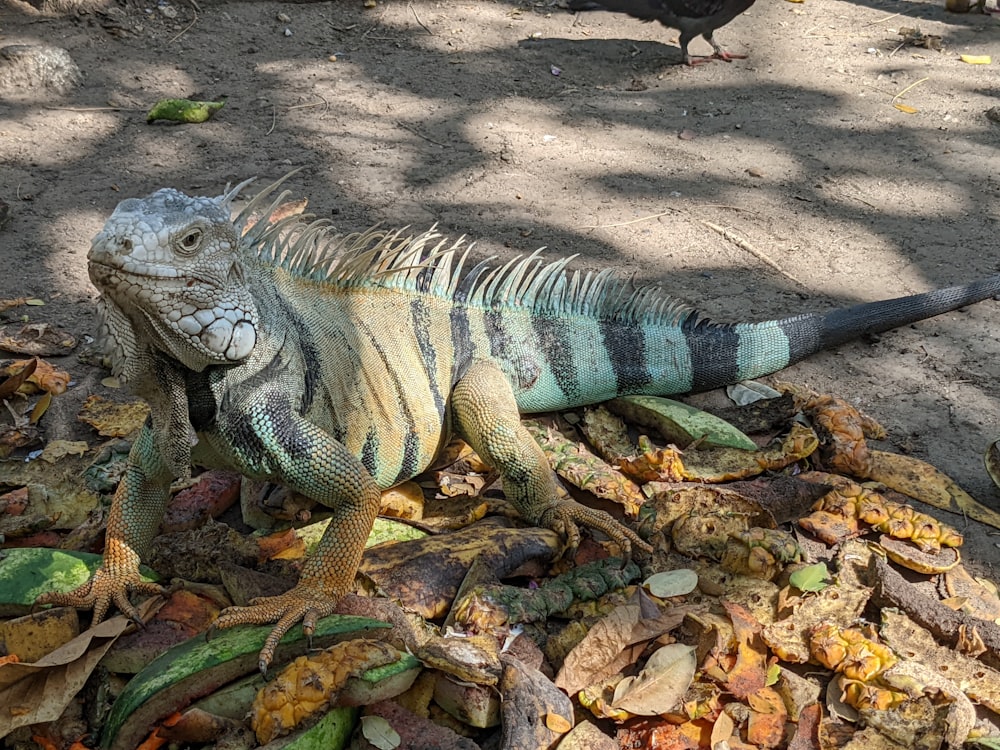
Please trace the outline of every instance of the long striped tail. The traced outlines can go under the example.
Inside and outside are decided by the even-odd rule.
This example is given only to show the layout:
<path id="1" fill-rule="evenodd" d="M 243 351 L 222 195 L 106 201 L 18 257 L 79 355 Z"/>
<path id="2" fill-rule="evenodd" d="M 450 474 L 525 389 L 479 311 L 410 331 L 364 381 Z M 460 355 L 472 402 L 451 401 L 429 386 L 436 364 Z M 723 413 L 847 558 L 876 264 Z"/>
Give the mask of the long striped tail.
<path id="1" fill-rule="evenodd" d="M 690 321 L 687 325 L 705 328 L 707 347 L 715 352 L 715 357 L 703 346 L 694 345 L 693 350 L 704 349 L 706 356 L 696 357 L 693 366 L 695 374 L 694 390 L 703 390 L 731 383 L 737 380 L 762 376 L 804 359 L 817 352 L 869 334 L 876 334 L 897 328 L 1000 295 L 1000 274 L 977 282 L 894 299 L 872 302 L 822 313 L 805 314 L 774 321 L 753 324 L 717 325 L 707 322 Z M 728 348 L 735 353 L 731 363 L 718 360 L 719 350 Z M 732 337 L 732 346 L 720 346 L 720 337 Z M 694 342 L 699 338 L 696 331 L 689 331 L 687 340 Z"/>

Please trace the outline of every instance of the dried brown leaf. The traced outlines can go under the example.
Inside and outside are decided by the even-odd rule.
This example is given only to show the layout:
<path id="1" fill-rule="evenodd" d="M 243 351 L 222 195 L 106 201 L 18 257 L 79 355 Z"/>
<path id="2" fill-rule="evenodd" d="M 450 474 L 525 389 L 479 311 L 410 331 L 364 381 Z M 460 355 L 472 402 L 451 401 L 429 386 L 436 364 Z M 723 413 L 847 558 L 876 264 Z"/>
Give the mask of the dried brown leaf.
<path id="1" fill-rule="evenodd" d="M 628 604 L 617 608 L 596 623 L 582 640 L 567 656 L 555 680 L 556 686 L 564 690 L 572 696 L 584 687 L 601 681 L 615 672 L 608 668 L 630 644 L 633 630 L 641 618 L 639 604 Z"/>
<path id="2" fill-rule="evenodd" d="M 144 401 L 138 400 L 122 403 L 108 400 L 96 395 L 91 395 L 85 401 L 78 414 L 79 420 L 97 429 L 100 435 L 112 437 L 124 437 L 140 429 L 147 419 L 149 412 L 148 404 Z"/>
<path id="3" fill-rule="evenodd" d="M 638 676 L 627 677 L 617 685 L 611 705 L 634 714 L 650 716 L 665 713 L 676 706 L 692 683 L 697 667 L 696 650 L 684 644 L 674 643 L 662 647 L 653 653 Z"/>
<path id="4" fill-rule="evenodd" d="M 74 701 L 90 675 L 109 648 L 131 623 L 125 616 L 116 616 L 86 631 L 59 648 L 33 663 L 0 663 L 0 704 L 6 707 L 0 714 L 0 737 L 4 737 L 18 727 L 57 720 L 70 702 Z"/>

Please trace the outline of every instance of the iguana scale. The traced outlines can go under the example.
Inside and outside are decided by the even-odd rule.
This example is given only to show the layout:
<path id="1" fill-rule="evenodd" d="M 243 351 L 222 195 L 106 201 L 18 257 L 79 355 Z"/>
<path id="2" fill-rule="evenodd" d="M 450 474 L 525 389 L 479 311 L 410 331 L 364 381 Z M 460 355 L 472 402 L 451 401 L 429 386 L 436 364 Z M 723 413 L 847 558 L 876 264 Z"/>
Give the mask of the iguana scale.
<path id="1" fill-rule="evenodd" d="M 520 423 L 519 414 L 583 406 L 624 394 L 679 394 L 770 374 L 819 351 L 866 333 L 888 330 L 1000 294 L 1000 274 L 968 285 L 827 312 L 758 323 L 716 324 L 650 286 L 634 288 L 609 272 L 567 272 L 569 258 L 545 263 L 537 252 L 495 268 L 485 262 L 463 271 L 469 257 L 465 240 L 447 241 L 433 229 L 415 236 L 381 229 L 337 237 L 322 220 L 307 224 L 294 217 L 251 225 L 253 216 L 269 216 L 288 194 L 278 192 L 279 180 L 232 217 L 231 204 L 245 183 L 217 197 L 191 197 L 170 188 L 120 203 L 91 245 L 88 272 L 101 294 L 102 330 L 116 372 L 152 405 L 151 419 L 136 438 L 109 516 L 103 566 L 88 583 L 70 594 L 47 594 L 41 601 L 88 608 L 99 621 L 112 605 L 135 617 L 128 595 L 158 590 L 139 578 L 139 563 L 161 523 L 171 481 L 189 471 L 191 463 L 237 469 L 245 475 L 285 485 L 333 509 L 333 520 L 292 591 L 225 610 L 216 624 L 277 623 L 259 658 L 264 670 L 280 637 L 300 619 L 308 631 L 350 587 L 379 505 L 380 491 L 422 472 L 451 435 L 459 435 L 501 472 L 505 492 L 527 522 L 560 530 L 575 543 L 578 523 L 604 530 L 626 550 L 649 545 L 609 516 L 557 496 L 555 481 L 540 449 Z"/>

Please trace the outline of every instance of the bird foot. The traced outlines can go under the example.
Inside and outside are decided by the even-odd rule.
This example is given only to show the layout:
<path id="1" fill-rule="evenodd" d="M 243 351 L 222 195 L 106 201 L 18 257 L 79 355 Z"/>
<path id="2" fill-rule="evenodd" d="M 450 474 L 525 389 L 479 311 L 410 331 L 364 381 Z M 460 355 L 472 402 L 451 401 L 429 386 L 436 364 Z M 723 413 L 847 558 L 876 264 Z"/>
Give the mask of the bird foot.
<path id="1" fill-rule="evenodd" d="M 694 66 L 711 62 L 715 60 L 722 60 L 726 62 L 730 62 L 737 59 L 746 59 L 748 55 L 729 53 L 721 49 L 709 56 L 688 56 L 685 61 L 688 66 Z"/>

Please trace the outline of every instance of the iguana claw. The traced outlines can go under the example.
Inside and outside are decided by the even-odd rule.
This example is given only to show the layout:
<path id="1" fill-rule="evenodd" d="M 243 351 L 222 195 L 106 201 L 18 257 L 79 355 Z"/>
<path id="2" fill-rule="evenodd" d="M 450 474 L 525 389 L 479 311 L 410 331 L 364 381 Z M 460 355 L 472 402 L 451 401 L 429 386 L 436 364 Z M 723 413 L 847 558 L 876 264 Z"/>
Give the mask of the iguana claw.
<path id="1" fill-rule="evenodd" d="M 567 548 L 571 550 L 578 545 L 580 536 L 577 525 L 581 524 L 601 531 L 620 547 L 623 559 L 627 562 L 631 558 L 632 549 L 636 548 L 647 553 L 652 553 L 653 548 L 633 531 L 619 523 L 606 512 L 590 508 L 571 500 L 561 500 L 545 511 L 539 521 L 539 525 L 553 530 L 564 535 L 567 540 Z"/>
<path id="2" fill-rule="evenodd" d="M 147 596 L 155 596 L 163 593 L 163 588 L 158 584 L 143 580 L 138 572 L 118 572 L 101 567 L 88 582 L 69 592 L 49 592 L 41 595 L 35 600 L 35 605 L 46 605 L 67 606 L 82 610 L 93 609 L 92 623 L 96 624 L 102 621 L 109 610 L 112 604 L 128 618 L 139 625 L 143 624 L 138 610 L 129 599 L 130 593 L 138 593 Z"/>
<path id="3" fill-rule="evenodd" d="M 217 619 L 211 629 L 223 629 L 239 625 L 275 623 L 260 652 L 258 664 L 261 673 L 265 675 L 280 641 L 295 624 L 301 621 L 304 635 L 311 641 L 318 620 L 333 613 L 337 602 L 314 588 L 301 583 L 282 595 L 254 598 L 245 606 L 235 606 L 226 608 Z"/>

